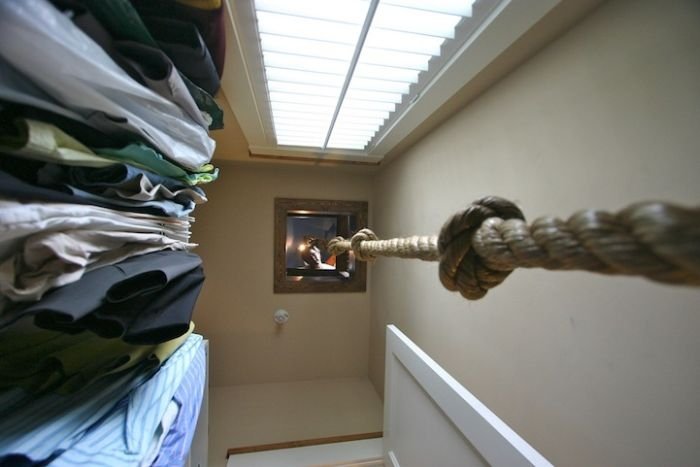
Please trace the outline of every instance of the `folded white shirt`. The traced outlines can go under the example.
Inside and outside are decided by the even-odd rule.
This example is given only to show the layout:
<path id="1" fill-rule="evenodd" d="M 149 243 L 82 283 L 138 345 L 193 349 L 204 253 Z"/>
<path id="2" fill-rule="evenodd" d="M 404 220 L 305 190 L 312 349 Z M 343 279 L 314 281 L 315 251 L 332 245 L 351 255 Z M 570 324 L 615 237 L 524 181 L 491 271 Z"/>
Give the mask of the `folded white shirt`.
<path id="1" fill-rule="evenodd" d="M 39 300 L 47 290 L 77 281 L 87 272 L 105 266 L 118 263 L 130 257 L 167 249 L 184 250 L 192 248 L 196 245 L 178 241 L 156 234 L 80 230 L 82 231 L 53 232 L 37 234 L 28 237 L 25 241 L 22 249 L 0 263 L 0 293 L 14 301 L 26 301 Z"/>
<path id="2" fill-rule="evenodd" d="M 85 229 L 149 233 L 158 233 L 176 240 L 185 242 L 189 241 L 191 217 L 178 218 L 157 216 L 149 214 L 125 211 L 119 211 L 92 205 L 40 202 L 26 203 L 0 198 L 0 260 L 19 246 L 12 242 L 38 232 L 73 230 Z"/>
<path id="3" fill-rule="evenodd" d="M 57 203 L 25 203 L 0 199 L 0 293 L 14 301 L 38 300 L 47 290 L 79 280 L 85 272 L 104 266 L 117 263 L 129 257 L 166 249 L 181 250 L 192 249 L 195 245 L 189 243 L 189 218 L 181 219 L 154 216 L 146 214 L 116 211 L 95 206 Z"/>
<path id="4" fill-rule="evenodd" d="M 131 183 L 132 186 L 127 186 L 116 188 L 107 188 L 101 193 L 106 196 L 115 197 L 140 201 L 146 201 L 164 199 L 173 199 L 181 197 L 185 197 L 192 200 L 196 204 L 202 204 L 208 201 L 205 194 L 201 191 L 196 190 L 192 188 L 182 188 L 173 190 L 161 184 L 154 184 L 146 177 L 140 177 Z"/>

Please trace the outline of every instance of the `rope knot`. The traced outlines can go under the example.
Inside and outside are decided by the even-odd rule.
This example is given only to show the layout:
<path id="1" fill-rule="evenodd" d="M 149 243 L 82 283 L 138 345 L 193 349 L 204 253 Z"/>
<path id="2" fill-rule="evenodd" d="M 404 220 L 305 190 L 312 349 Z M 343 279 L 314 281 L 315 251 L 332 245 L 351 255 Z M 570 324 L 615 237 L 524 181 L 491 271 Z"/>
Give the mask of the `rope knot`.
<path id="1" fill-rule="evenodd" d="M 363 228 L 353 235 L 350 241 L 351 248 L 353 251 L 357 259 L 363 261 L 368 261 L 373 260 L 377 257 L 368 253 L 366 255 L 362 250 L 361 245 L 363 241 L 368 241 L 379 240 L 375 233 L 371 230 L 367 228 Z"/>
<path id="2" fill-rule="evenodd" d="M 329 240 L 326 247 L 329 254 L 335 256 L 345 253 L 347 250 L 343 244 L 346 240 L 341 236 L 337 236 L 330 240 Z"/>
<path id="3" fill-rule="evenodd" d="M 486 265 L 482 258 L 477 254 L 472 246 L 472 237 L 484 222 L 491 218 L 524 220 L 524 214 L 515 204 L 505 199 L 497 197 L 485 197 L 474 202 L 465 210 L 452 216 L 441 230 L 438 240 L 438 247 L 440 255 L 440 262 L 439 273 L 441 282 L 448 290 L 459 291 L 461 295 L 468 299 L 475 300 L 483 297 L 489 289 L 499 285 L 509 275 L 513 268 L 501 268 L 497 270 Z"/>

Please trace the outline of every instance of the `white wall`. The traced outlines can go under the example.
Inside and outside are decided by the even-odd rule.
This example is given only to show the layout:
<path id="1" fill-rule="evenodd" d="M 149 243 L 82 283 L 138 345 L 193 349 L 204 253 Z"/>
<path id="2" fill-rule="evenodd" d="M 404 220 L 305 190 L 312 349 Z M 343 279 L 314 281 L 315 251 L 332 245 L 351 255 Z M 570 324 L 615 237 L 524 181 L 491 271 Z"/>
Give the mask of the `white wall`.
<path id="1" fill-rule="evenodd" d="M 635 201 L 658 198 L 697 206 L 700 192 L 700 4 L 696 1 L 610 1 L 380 171 L 373 187 L 373 227 L 380 237 L 437 233 L 447 217 L 478 197 L 493 194 L 516 200 L 529 219 L 551 214 L 565 217 L 582 208 L 619 209 Z M 370 267 L 371 289 L 370 376 L 380 391 L 383 387 L 384 325 L 394 323 L 555 465 L 588 466 L 697 465 L 700 454 L 700 290 L 666 286 L 635 278 L 615 278 L 575 272 L 517 271 L 481 301 L 468 302 L 440 287 L 435 263 L 382 258 Z"/>

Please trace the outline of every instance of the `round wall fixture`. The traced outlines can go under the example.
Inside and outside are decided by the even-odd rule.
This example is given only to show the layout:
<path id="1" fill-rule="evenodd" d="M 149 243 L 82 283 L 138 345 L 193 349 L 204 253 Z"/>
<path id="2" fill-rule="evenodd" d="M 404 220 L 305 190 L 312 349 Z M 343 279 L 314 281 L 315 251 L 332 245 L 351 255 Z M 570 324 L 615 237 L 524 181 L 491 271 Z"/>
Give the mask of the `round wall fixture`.
<path id="1" fill-rule="evenodd" d="M 273 319 L 276 324 L 280 325 L 284 324 L 288 321 L 289 317 L 289 313 L 286 310 L 282 309 L 277 309 L 273 314 Z"/>

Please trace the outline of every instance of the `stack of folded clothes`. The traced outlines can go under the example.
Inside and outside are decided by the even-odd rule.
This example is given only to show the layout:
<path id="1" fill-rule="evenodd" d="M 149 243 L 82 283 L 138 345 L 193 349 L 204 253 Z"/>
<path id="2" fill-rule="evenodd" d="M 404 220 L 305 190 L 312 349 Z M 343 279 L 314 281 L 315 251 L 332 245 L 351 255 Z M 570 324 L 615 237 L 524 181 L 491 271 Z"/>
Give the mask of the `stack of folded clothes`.
<path id="1" fill-rule="evenodd" d="M 219 89 L 225 43 L 221 0 L 130 1 L 126 0 L 0 0 L 0 434 L 0 465 L 184 465 L 203 393 L 205 365 L 202 337 L 193 333 L 192 313 L 205 278 L 200 258 L 191 252 L 190 229 L 194 208 L 208 200 L 202 186 L 217 179 L 219 171 L 210 162 L 216 145 L 207 132 L 223 127 L 222 112 L 212 97 Z"/>

